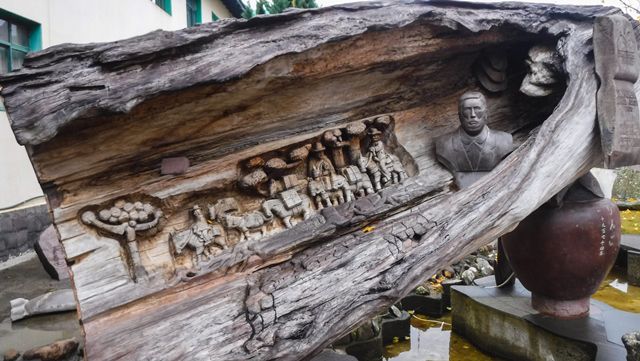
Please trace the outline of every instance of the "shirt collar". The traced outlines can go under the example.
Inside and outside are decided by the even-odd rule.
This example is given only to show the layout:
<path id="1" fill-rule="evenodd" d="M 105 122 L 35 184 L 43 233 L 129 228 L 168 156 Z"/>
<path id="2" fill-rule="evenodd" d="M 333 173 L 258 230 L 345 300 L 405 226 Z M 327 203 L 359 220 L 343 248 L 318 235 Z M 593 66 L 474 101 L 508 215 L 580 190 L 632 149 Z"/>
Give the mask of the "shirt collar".
<path id="1" fill-rule="evenodd" d="M 485 125 L 479 134 L 475 136 L 470 135 L 466 133 L 462 127 L 458 128 L 461 140 L 464 145 L 468 145 L 472 143 L 481 145 L 485 143 L 487 139 L 489 134 L 489 128 Z"/>

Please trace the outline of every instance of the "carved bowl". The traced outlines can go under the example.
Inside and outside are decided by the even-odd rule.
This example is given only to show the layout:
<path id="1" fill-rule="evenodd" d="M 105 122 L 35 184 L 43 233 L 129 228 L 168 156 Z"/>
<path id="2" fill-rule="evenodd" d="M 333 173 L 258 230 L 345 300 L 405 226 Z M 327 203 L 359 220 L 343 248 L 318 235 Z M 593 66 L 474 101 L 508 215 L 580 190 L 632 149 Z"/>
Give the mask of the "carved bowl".
<path id="1" fill-rule="evenodd" d="M 594 294 L 615 261 L 620 245 L 620 216 L 617 206 L 608 199 L 598 198 L 592 200 L 566 202 L 559 208 L 544 205 L 522 221 L 514 231 L 504 236 L 503 243 L 507 257 L 516 275 L 525 287 L 532 292 L 532 307 L 542 313 L 561 318 L 576 318 L 588 315 L 590 295 Z"/>

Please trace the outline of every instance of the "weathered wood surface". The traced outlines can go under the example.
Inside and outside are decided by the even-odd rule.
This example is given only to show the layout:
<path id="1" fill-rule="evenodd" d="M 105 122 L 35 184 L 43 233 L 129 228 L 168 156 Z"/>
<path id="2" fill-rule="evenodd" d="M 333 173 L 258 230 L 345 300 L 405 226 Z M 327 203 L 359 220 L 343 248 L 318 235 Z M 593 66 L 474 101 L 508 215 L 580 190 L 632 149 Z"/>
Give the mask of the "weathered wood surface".
<path id="1" fill-rule="evenodd" d="M 27 146 L 39 178 L 45 190 L 71 266 L 89 360 L 192 360 L 299 359 L 315 352 L 401 297 L 438 269 L 509 230 L 551 196 L 593 166 L 602 163 L 595 109 L 596 82 L 590 44 L 594 17 L 619 12 L 611 8 L 512 4 L 470 4 L 443 2 L 414 2 L 406 3 L 365 3 L 199 26 L 174 33 L 158 32 L 118 43 L 62 46 L 49 49 L 28 59 L 23 70 L 0 79 L 7 108 L 17 139 Z M 237 191 L 235 187 L 241 161 L 321 134 L 325 130 L 379 114 L 393 114 L 396 136 L 415 165 L 410 179 L 352 203 L 324 209 L 311 219 L 261 240 L 248 240 L 220 253 L 199 270 L 190 272 L 175 261 L 168 240 L 170 231 L 189 225 L 188 210 L 195 202 L 208 202 Z M 531 99 L 517 93 L 523 70 L 515 63 L 507 92 L 489 97 L 490 127 L 513 133 L 520 147 L 480 183 L 462 191 L 453 192 L 450 174 L 435 161 L 432 139 L 457 127 L 456 100 L 463 91 L 476 87 L 470 68 L 484 48 L 505 47 L 512 51 L 510 60 L 524 59 L 528 45 L 558 41 L 557 48 L 563 58 L 568 88 L 561 98 Z M 122 257 L 121 243 L 83 225 L 78 216 L 87 207 L 138 194 L 161 206 L 167 222 L 159 232 L 137 242 L 149 278 L 133 282 Z M 174 156 L 188 156 L 192 167 L 183 175 L 160 175 L 161 159 Z"/>

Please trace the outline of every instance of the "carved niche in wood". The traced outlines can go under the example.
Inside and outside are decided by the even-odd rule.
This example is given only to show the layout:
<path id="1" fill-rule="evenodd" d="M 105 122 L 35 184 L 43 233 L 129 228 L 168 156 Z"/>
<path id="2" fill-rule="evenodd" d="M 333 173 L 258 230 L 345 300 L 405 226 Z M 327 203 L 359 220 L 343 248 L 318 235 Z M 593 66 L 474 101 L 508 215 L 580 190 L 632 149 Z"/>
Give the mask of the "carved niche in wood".
<path id="1" fill-rule="evenodd" d="M 389 116 L 382 116 L 363 122 L 354 122 L 345 127 L 325 131 L 321 136 L 310 139 L 289 149 L 282 149 L 271 155 L 267 154 L 252 158 L 245 163 L 246 174 L 239 179 L 239 184 L 242 189 L 251 190 L 268 198 L 263 203 L 262 209 L 267 218 L 275 214 L 287 228 L 292 228 L 291 216 L 299 216 L 307 220 L 315 210 L 338 205 L 373 193 L 407 178 L 407 173 L 400 159 L 388 149 L 383 140 L 383 132 L 389 132 L 393 119 Z M 263 160 L 270 156 L 268 162 Z"/>
<path id="2" fill-rule="evenodd" d="M 288 146 L 255 156 L 239 164 L 240 172 L 236 189 L 227 190 L 222 198 L 207 199 L 208 220 L 198 205 L 194 205 L 191 210 L 192 218 L 191 223 L 187 228 L 173 231 L 170 236 L 176 255 L 180 255 L 185 248 L 189 248 L 198 267 L 204 262 L 238 243 L 248 240 L 259 240 L 269 235 L 294 227 L 295 223 L 310 219 L 322 208 L 336 206 L 374 193 L 406 179 L 408 175 L 400 158 L 392 151 L 398 148 L 387 144 L 393 136 L 393 120 L 389 115 L 352 123 L 344 127 L 328 130 L 319 135 Z"/>
<path id="3" fill-rule="evenodd" d="M 128 265 L 131 277 L 135 281 L 138 279 L 146 277 L 147 273 L 141 262 L 136 240 L 138 233 L 146 236 L 155 234 L 162 226 L 163 213 L 161 209 L 151 204 L 151 202 L 137 201 L 129 201 L 125 199 L 119 199 L 107 206 L 99 209 L 87 210 L 82 213 L 81 219 L 84 224 L 92 226 L 112 237 L 116 235 L 124 250 L 126 264 Z"/>

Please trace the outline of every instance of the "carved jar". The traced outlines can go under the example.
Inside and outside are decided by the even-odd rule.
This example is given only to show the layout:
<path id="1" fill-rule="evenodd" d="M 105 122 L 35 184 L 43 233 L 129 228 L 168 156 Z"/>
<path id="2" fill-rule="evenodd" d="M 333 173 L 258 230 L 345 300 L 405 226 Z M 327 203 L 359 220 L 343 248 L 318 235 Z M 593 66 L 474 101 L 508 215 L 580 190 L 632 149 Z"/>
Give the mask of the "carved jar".
<path id="1" fill-rule="evenodd" d="M 507 257 L 516 275 L 525 287 L 532 292 L 532 307 L 541 313 L 560 318 L 576 318 L 588 315 L 590 298 L 596 291 L 615 261 L 620 246 L 620 216 L 616 205 L 609 200 L 592 195 L 587 197 L 567 197 L 557 207 L 546 203 L 521 222 L 515 230 L 504 237 L 504 245 Z"/>

